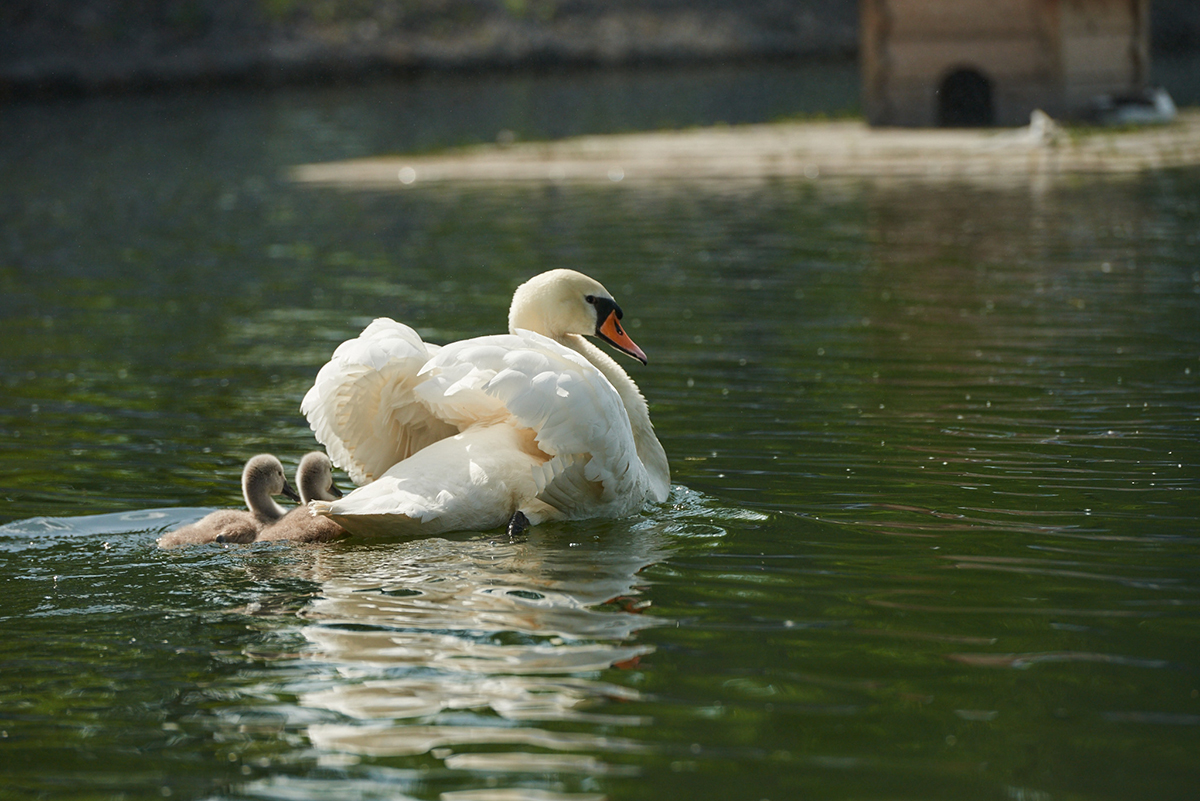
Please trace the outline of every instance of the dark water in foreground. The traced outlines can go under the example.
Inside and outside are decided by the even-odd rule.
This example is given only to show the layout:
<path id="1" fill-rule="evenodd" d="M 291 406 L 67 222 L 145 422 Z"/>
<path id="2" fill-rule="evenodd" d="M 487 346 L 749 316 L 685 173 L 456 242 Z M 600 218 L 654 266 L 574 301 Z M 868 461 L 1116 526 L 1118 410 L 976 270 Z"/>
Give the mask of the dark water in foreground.
<path id="1" fill-rule="evenodd" d="M 377 88 L 338 92 L 95 101 L 7 110 L 0 162 L 0 574 L 0 795 L 6 798 L 433 799 L 480 801 L 619 799 L 1191 799 L 1200 779 L 1200 171 L 1127 179 L 1079 178 L 1042 188 L 838 183 L 489 188 L 422 187 L 387 195 L 292 188 L 279 177 L 293 163 L 454 142 L 457 123 Z M 526 275 L 568 265 L 598 276 L 616 295 L 651 365 L 633 367 L 674 468 L 675 495 L 637 519 L 539 527 L 518 543 L 491 531 L 423 541 L 155 550 L 157 533 L 238 501 L 240 462 L 266 449 L 293 465 L 314 443 L 296 407 L 327 354 L 378 314 L 406 321 L 435 342 L 501 330 L 511 289 Z M 513 128 L 480 100 L 463 113 Z"/>

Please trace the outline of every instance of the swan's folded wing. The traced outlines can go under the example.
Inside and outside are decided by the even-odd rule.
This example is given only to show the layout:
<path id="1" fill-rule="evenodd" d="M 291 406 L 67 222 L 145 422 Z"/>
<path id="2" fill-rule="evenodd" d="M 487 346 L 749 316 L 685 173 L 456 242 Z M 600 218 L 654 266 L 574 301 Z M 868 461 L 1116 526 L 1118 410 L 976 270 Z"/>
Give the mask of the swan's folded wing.
<path id="1" fill-rule="evenodd" d="M 437 348 L 427 345 L 413 329 L 385 317 L 374 321 L 356 338 L 342 343 L 319 372 L 314 384 L 302 401 L 301 408 L 317 438 L 325 446 L 333 463 L 346 471 L 357 485 L 369 483 L 384 473 L 387 469 L 429 444 L 457 432 L 457 428 L 433 416 L 429 409 L 415 400 L 412 389 L 422 380 L 417 375 Z"/>
<path id="2" fill-rule="evenodd" d="M 536 444 L 550 459 L 536 476 L 540 499 L 570 516 L 629 495 L 643 494 L 646 475 L 637 453 L 627 412 L 617 392 L 599 370 L 579 354 L 543 336 L 522 330 L 515 334 L 477 338 L 447 345 L 422 371 L 428 378 L 416 392 L 436 416 L 463 425 L 478 421 L 508 420 L 533 432 Z"/>

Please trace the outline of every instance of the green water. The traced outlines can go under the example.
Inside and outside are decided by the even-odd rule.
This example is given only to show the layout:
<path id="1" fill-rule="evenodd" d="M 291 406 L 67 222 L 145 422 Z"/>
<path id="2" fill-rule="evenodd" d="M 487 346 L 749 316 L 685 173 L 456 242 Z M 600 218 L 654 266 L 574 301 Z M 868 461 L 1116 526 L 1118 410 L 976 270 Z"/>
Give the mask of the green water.
<path id="1" fill-rule="evenodd" d="M 309 92 L 111 99 L 5 108 L 0 148 L 0 717 L 0 797 L 22 799 L 443 799 L 447 801 L 629 799 L 1193 799 L 1200 777 L 1200 171 L 1001 187 L 821 181 L 588 187 L 417 187 L 391 194 L 296 188 L 281 178 L 291 164 L 485 139 L 524 120 L 523 137 L 658 124 L 669 103 L 705 82 L 685 74 L 651 85 L 454 81 Z M 277 453 L 290 469 L 314 445 L 297 405 L 330 351 L 377 315 L 394 316 L 436 342 L 502 330 L 511 289 L 526 276 L 557 265 L 582 268 L 613 290 L 650 365 L 631 364 L 673 465 L 674 496 L 636 519 L 538 527 L 517 543 L 493 531 L 422 541 L 155 549 L 157 533 L 239 500 L 240 463 L 261 450 Z M 775 92 L 744 117 L 804 112 Z M 621 93 L 661 98 L 614 117 Z M 674 124 L 720 121 L 696 104 Z"/>

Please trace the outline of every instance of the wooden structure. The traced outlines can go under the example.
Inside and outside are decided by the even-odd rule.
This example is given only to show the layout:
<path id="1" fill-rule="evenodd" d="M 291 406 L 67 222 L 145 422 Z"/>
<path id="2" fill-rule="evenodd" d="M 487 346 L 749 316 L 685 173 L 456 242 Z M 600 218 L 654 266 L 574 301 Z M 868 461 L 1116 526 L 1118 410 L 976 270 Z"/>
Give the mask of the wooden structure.
<path id="1" fill-rule="evenodd" d="M 860 0 L 863 103 L 868 122 L 874 125 L 963 127 L 990 125 L 1015 126 L 1028 124 L 1031 112 L 1039 108 L 1054 118 L 1079 118 L 1091 115 L 1100 99 L 1145 93 L 1149 74 L 1148 35 L 1148 0 Z"/>

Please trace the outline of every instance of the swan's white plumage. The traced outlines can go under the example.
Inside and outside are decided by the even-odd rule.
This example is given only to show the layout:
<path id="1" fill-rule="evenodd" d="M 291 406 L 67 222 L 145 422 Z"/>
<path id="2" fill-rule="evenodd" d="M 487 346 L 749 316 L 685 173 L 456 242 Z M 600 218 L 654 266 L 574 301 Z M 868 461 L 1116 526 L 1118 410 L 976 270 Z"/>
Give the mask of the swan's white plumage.
<path id="1" fill-rule="evenodd" d="M 502 526 L 518 509 L 533 521 L 632 514 L 650 500 L 663 501 L 669 490 L 669 470 L 638 389 L 616 363 L 578 335 L 598 330 L 598 311 L 587 298 L 610 297 L 598 282 L 572 271 L 558 270 L 533 279 L 517 291 L 510 320 L 533 319 L 546 333 L 514 328 L 509 334 L 471 338 L 439 348 L 424 343 L 413 329 L 385 318 L 373 321 L 358 338 L 339 345 L 300 407 L 334 462 L 362 486 L 341 500 L 311 504 L 314 513 L 329 516 L 352 531 L 434 534 L 459 529 L 480 530 Z M 540 316 L 515 314 L 524 289 L 526 301 Z"/>
<path id="2" fill-rule="evenodd" d="M 361 485 L 375 480 L 389 468 L 431 443 L 457 432 L 456 428 L 432 416 L 426 408 L 414 401 L 412 391 L 419 382 L 418 373 L 438 347 L 423 342 L 418 334 L 407 326 L 386 318 L 380 318 L 371 323 L 357 338 L 342 343 L 319 372 L 315 382 L 302 401 L 301 407 L 319 441 L 324 444 L 332 461 L 346 471 L 354 482 Z"/>
<path id="3" fill-rule="evenodd" d="M 531 433 L 549 468 L 539 471 L 538 498 L 550 487 L 569 480 L 579 486 L 580 476 L 600 485 L 600 491 L 581 492 L 573 502 L 561 496 L 552 505 L 569 517 L 580 516 L 599 499 L 606 504 L 618 503 L 624 498 L 637 498 L 615 513 L 629 514 L 644 503 L 646 478 L 639 465 L 628 414 L 617 392 L 604 375 L 580 355 L 546 337 L 524 330 L 513 334 L 481 337 L 447 345 L 422 372 L 430 377 L 416 392 L 437 416 L 466 428 L 481 422 L 505 421 Z"/>

